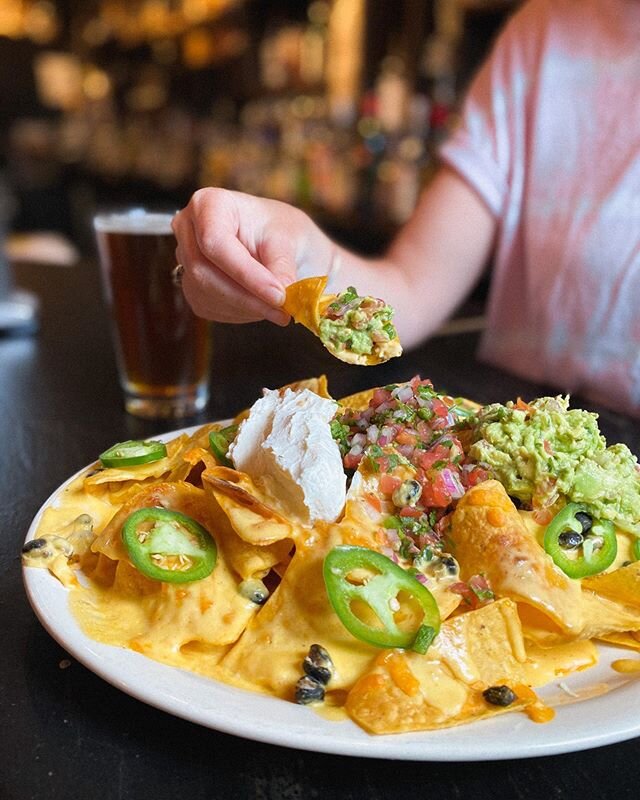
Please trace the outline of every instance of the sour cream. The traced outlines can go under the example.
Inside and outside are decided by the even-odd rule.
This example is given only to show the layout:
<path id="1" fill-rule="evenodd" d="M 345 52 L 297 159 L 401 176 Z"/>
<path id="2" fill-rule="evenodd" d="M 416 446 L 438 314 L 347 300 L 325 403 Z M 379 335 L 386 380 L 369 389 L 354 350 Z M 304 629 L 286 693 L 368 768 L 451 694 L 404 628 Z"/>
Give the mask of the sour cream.
<path id="1" fill-rule="evenodd" d="M 344 507 L 346 494 L 346 480 L 339 448 L 331 434 L 330 423 L 338 407 L 335 401 L 323 398 L 307 389 L 297 392 L 287 388 L 284 392 L 265 390 L 264 395 L 251 408 L 249 416 L 241 425 L 228 454 L 236 469 L 246 473 L 255 481 L 261 484 L 285 506 L 288 513 L 296 517 L 304 524 L 312 524 L 319 520 L 334 522 L 339 518 Z"/>

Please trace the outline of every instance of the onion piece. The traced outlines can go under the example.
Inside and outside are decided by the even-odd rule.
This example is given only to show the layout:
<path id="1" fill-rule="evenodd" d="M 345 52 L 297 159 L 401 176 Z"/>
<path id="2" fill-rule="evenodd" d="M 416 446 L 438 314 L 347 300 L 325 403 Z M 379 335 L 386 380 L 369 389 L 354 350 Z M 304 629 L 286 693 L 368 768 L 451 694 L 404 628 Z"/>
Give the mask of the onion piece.
<path id="1" fill-rule="evenodd" d="M 465 490 L 458 474 L 449 468 L 443 468 L 439 474 L 449 496 L 453 499 L 459 499 L 464 495 Z"/>

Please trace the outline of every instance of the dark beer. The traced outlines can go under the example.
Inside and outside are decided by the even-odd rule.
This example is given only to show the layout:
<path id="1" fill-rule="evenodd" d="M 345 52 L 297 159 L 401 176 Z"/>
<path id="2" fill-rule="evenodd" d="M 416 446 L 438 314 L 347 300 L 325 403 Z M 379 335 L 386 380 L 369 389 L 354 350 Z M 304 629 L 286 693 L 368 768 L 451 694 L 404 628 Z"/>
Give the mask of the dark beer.
<path id="1" fill-rule="evenodd" d="M 106 297 L 110 308 L 119 367 L 128 410 L 138 415 L 157 417 L 187 416 L 203 408 L 207 402 L 210 355 L 210 330 L 207 322 L 195 316 L 186 301 L 181 289 L 172 279 L 172 272 L 176 265 L 175 256 L 176 243 L 170 228 L 171 215 L 131 212 L 127 214 L 102 215 L 96 218 L 95 224 Z"/>

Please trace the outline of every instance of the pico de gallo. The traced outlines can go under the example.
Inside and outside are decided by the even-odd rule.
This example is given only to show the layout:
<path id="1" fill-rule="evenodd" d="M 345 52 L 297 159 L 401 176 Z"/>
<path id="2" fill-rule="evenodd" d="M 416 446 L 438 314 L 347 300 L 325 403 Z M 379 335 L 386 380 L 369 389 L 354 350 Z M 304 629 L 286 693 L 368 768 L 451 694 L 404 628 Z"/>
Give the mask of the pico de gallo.
<path id="1" fill-rule="evenodd" d="M 411 569 L 421 582 L 428 583 L 430 578 L 447 581 L 467 602 L 480 604 L 493 598 L 490 587 L 482 575 L 466 583 L 459 580 L 457 562 L 446 550 L 446 537 L 450 513 L 455 502 L 472 486 L 491 477 L 489 469 L 467 457 L 463 442 L 470 444 L 476 419 L 475 412 L 461 401 L 435 391 L 431 381 L 417 377 L 404 384 L 393 384 L 375 390 L 367 408 L 362 410 L 345 409 L 338 412 L 331 424 L 332 435 L 339 445 L 345 470 L 354 471 L 364 458 L 372 471 L 380 473 L 380 491 L 391 499 L 395 511 L 383 520 L 384 545 L 381 552 Z M 411 479 L 399 477 L 397 468 L 401 463 L 413 467 Z"/>

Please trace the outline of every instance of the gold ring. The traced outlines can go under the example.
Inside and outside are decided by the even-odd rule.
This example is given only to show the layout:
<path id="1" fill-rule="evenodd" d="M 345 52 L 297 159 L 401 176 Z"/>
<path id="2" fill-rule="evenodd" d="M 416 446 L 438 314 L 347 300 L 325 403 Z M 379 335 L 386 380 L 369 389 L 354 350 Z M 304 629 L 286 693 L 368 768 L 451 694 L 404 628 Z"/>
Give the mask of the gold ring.
<path id="1" fill-rule="evenodd" d="M 184 267 L 182 264 L 178 264 L 172 271 L 171 274 L 172 280 L 175 285 L 180 286 L 182 282 L 182 277 L 184 273 Z"/>

